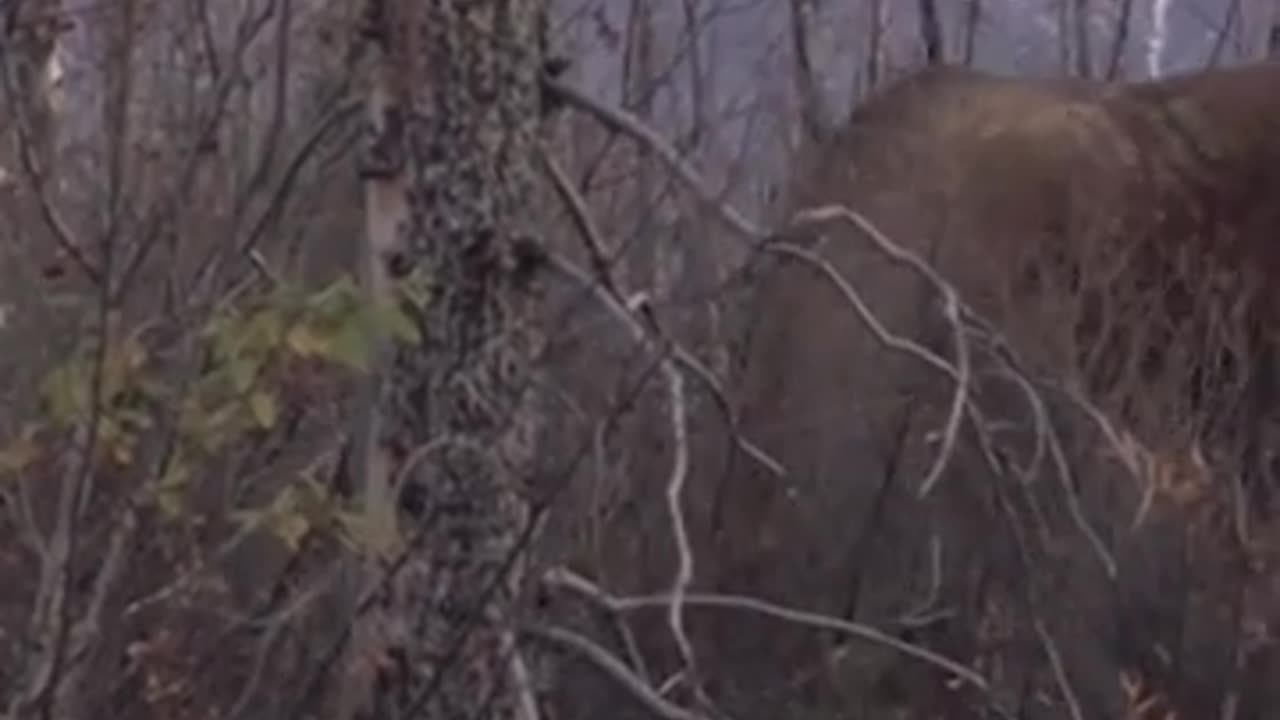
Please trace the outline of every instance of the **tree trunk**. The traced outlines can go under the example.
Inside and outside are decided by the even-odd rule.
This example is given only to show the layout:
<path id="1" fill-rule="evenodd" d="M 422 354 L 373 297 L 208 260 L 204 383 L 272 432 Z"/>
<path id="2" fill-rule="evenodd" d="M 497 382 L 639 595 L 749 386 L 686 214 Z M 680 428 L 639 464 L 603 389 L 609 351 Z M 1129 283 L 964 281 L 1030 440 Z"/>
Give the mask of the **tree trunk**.
<path id="1" fill-rule="evenodd" d="M 411 314 L 420 339 L 386 348 L 380 380 L 370 394 L 361 467 L 369 538 L 364 594 L 376 593 L 378 614 L 361 625 L 344 699 L 345 717 L 531 718 L 536 712 L 514 641 L 513 619 L 520 587 L 520 541 L 528 523 L 520 489 L 531 460 L 536 419 L 528 393 L 531 359 L 541 341 L 533 322 L 536 298 L 527 281 L 536 251 L 533 150 L 539 133 L 544 0 L 370 0 L 367 22 L 377 52 L 370 103 L 371 140 L 366 161 L 369 244 L 364 278 L 375 298 L 398 297 Z M 396 573 L 391 583 L 379 582 L 388 571 Z M 412 301 L 397 288 L 411 289 Z"/>
<path id="2" fill-rule="evenodd" d="M 930 66 L 938 65 L 944 62 L 945 55 L 942 30 L 936 0 L 920 0 L 919 4 L 920 22 L 920 33 L 923 46 L 926 64 Z"/>
<path id="3" fill-rule="evenodd" d="M 1078 77 L 1085 79 L 1092 79 L 1092 48 L 1090 26 L 1091 7 L 1088 0 L 1074 0 L 1073 29 L 1075 37 L 1075 72 Z"/>

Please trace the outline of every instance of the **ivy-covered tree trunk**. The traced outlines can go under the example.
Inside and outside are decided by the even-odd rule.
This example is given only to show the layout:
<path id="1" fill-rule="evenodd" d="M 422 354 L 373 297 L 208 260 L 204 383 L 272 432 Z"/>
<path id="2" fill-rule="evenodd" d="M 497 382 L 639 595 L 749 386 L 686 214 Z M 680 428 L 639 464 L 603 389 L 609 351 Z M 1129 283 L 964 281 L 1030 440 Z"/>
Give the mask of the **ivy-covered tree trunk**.
<path id="1" fill-rule="evenodd" d="M 536 419 L 529 395 L 530 361 L 539 344 L 528 265 L 539 219 L 533 199 L 534 151 L 538 133 L 545 2 L 534 0 L 369 0 L 367 23 L 380 58 L 372 80 L 370 145 L 367 150 L 369 244 L 365 280 L 377 296 L 398 298 L 410 306 L 420 339 L 388 349 L 379 387 L 373 392 L 363 458 L 366 516 L 386 543 L 374 543 L 366 574 L 377 597 L 373 629 L 364 632 L 360 707 L 348 716 L 375 718 L 530 718 L 535 711 L 519 654 L 515 651 L 513 617 L 520 586 L 520 538 L 527 526 L 521 488 L 530 464 Z M 376 582 L 389 571 L 395 575 L 391 583 Z"/>

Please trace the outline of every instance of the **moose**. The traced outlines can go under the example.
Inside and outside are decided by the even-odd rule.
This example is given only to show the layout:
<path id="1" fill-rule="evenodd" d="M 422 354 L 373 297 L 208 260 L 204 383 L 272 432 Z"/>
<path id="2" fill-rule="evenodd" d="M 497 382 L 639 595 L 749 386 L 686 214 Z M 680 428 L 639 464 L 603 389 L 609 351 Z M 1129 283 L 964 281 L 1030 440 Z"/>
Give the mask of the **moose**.
<path id="1" fill-rule="evenodd" d="M 722 586 L 846 616 L 896 622 L 903 636 L 974 662 L 998 678 L 990 693 L 1033 717 L 1124 717 L 1139 686 L 1179 717 L 1220 717 L 1229 702 L 1236 718 L 1269 716 L 1280 704 L 1274 685 L 1280 654 L 1243 638 L 1242 626 L 1275 627 L 1279 569 L 1264 559 L 1275 545 L 1272 466 L 1280 415 L 1275 348 L 1280 322 L 1280 65 L 1264 63 L 1128 83 L 1004 77 L 965 68 L 932 66 L 867 99 L 841 127 L 815 145 L 788 198 L 792 208 L 843 205 L 937 269 L 964 302 L 959 335 L 976 344 L 971 403 L 982 408 L 985 426 L 968 417 L 941 482 L 922 500 L 914 483 L 936 459 L 954 380 L 884 347 L 852 310 L 848 298 L 815 263 L 761 251 L 750 276 L 737 389 L 742 429 L 785 468 L 785 479 L 750 463 L 731 463 L 709 523 Z M 963 696 L 938 676 L 882 658 L 836 662 L 832 646 L 787 632 L 743 634 L 729 623 L 706 642 L 741 669 L 757 658 L 761 672 L 818 667 L 799 684 L 823 697 L 913 709 L 912 717 L 980 717 L 983 700 Z M 832 222 L 795 241 L 858 291 L 886 328 L 954 359 L 956 334 L 929 282 L 888 258 L 854 226 Z M 1146 446 L 1192 448 L 1168 467 L 1196 470 L 1197 503 L 1168 504 L 1139 527 L 1131 521 L 1145 491 L 1120 481 L 1115 434 Z M 1026 385 L 1037 384 L 1035 403 L 1012 377 L 1009 355 L 1016 355 Z M 1060 482 L 1006 472 L 1011 467 L 1059 476 Z M 1045 427 L 1062 462 L 1045 459 Z M 1098 433 L 1099 416 L 1114 433 L 1109 444 Z M 1101 569 L 1090 544 L 1116 563 Z"/>

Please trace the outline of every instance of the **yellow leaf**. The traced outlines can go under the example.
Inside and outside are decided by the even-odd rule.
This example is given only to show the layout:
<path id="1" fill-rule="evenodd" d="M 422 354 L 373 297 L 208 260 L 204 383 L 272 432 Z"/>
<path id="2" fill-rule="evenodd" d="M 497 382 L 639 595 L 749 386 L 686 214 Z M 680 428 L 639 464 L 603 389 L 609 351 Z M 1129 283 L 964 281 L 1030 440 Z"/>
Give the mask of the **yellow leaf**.
<path id="1" fill-rule="evenodd" d="M 250 321 L 246 330 L 246 340 L 249 346 L 256 350 L 266 349 L 276 346 L 282 337 L 284 324 L 281 312 L 278 307 L 268 306 L 257 313 Z"/>
<path id="2" fill-rule="evenodd" d="M 140 411 L 129 409 L 123 409 L 116 413 L 122 425 L 132 430 L 145 430 L 154 427 L 154 421 L 152 417 Z"/>
<path id="3" fill-rule="evenodd" d="M 259 516 L 262 527 L 282 541 L 292 550 L 298 550 L 302 539 L 311 531 L 312 523 L 301 503 L 300 490 L 295 486 L 288 486 L 279 492 Z"/>
<path id="4" fill-rule="evenodd" d="M 227 367 L 234 391 L 238 393 L 247 392 L 252 386 L 257 377 L 258 363 L 251 357 L 238 356 L 229 360 Z"/>
<path id="5" fill-rule="evenodd" d="M 381 557 L 388 558 L 394 556 L 401 543 L 393 514 L 372 513 L 366 509 L 356 511 L 337 511 L 335 516 L 341 530 L 339 535 L 348 546 Z"/>
<path id="6" fill-rule="evenodd" d="M 370 366 L 370 357 L 372 349 L 370 340 L 356 321 L 344 323 L 333 336 L 333 341 L 326 356 L 330 359 L 357 371 L 367 371 Z"/>
<path id="7" fill-rule="evenodd" d="M 179 518 L 185 507 L 184 498 L 184 492 L 187 487 L 190 474 L 189 467 L 178 460 L 174 460 L 169 466 L 163 476 L 152 486 L 151 497 L 163 516 L 170 520 Z"/>
<path id="8" fill-rule="evenodd" d="M 259 509 L 251 509 L 247 510 L 234 510 L 229 513 L 229 519 L 242 529 L 254 529 L 260 526 L 263 522 L 266 515 L 266 511 Z"/>
<path id="9" fill-rule="evenodd" d="M 188 438 L 198 444 L 200 448 L 206 452 L 217 452 L 234 434 L 238 422 L 244 419 L 243 412 L 244 406 L 236 400 L 212 409 L 204 408 L 198 403 L 192 403 L 185 409 L 182 426 Z"/>
<path id="10" fill-rule="evenodd" d="M 186 484 L 190 476 L 190 467 L 185 464 L 180 458 L 175 458 L 169 462 L 165 472 L 161 479 L 161 485 L 174 485 L 181 486 Z"/>
<path id="11" fill-rule="evenodd" d="M 111 402 L 128 388 L 133 377 L 144 364 L 147 358 L 145 349 L 136 337 L 130 336 L 109 345 L 103 359 L 100 392 L 100 397 L 103 402 Z"/>
<path id="12" fill-rule="evenodd" d="M 329 352 L 331 343 L 325 338 L 317 333 L 313 327 L 307 324 L 298 324 L 290 329 L 285 340 L 287 347 L 293 352 L 302 357 L 312 357 L 318 355 L 323 355 Z"/>
<path id="13" fill-rule="evenodd" d="M 42 382 L 41 392 L 53 419 L 61 423 L 65 423 L 75 420 L 88 405 L 88 382 L 79 363 L 72 362 L 52 370 Z"/>
<path id="14" fill-rule="evenodd" d="M 269 512 L 265 520 L 265 527 L 293 551 L 297 551 L 300 547 L 302 541 L 311 529 L 310 521 L 301 513 L 296 511 Z"/>
<path id="15" fill-rule="evenodd" d="M 34 439 L 36 426 L 27 426 L 19 436 L 6 445 L 0 448 L 0 474 L 18 473 L 22 471 L 39 457 L 39 448 Z"/>
<path id="16" fill-rule="evenodd" d="M 162 516 L 169 520 L 173 520 L 180 517 L 184 506 L 183 499 L 180 489 L 172 488 L 163 488 L 158 490 L 154 493 L 153 498 Z"/>
<path id="17" fill-rule="evenodd" d="M 110 451 L 115 462 L 120 465 L 126 467 L 132 465 L 134 458 L 134 451 L 131 442 L 126 438 L 122 437 L 110 445 Z"/>
<path id="18" fill-rule="evenodd" d="M 148 357 L 146 348 L 136 336 L 131 335 L 122 342 L 120 350 L 126 367 L 131 371 L 136 371 L 143 367 Z"/>
<path id="19" fill-rule="evenodd" d="M 260 389 L 249 396 L 249 406 L 252 414 L 259 427 L 266 430 L 272 429 L 275 425 L 278 418 L 278 406 L 275 396 Z"/>

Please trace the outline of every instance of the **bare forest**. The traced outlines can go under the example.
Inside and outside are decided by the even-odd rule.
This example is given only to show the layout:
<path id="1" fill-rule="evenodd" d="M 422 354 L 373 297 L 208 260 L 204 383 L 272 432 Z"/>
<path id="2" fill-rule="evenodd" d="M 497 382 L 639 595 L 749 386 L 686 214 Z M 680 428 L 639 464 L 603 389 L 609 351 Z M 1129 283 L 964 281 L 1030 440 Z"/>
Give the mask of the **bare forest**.
<path id="1" fill-rule="evenodd" d="M 1280 450 L 1280 1 L 1261 0 L 0 0 L 0 718 L 54 720 L 868 719 L 1271 720 L 1280 714 Z"/>

